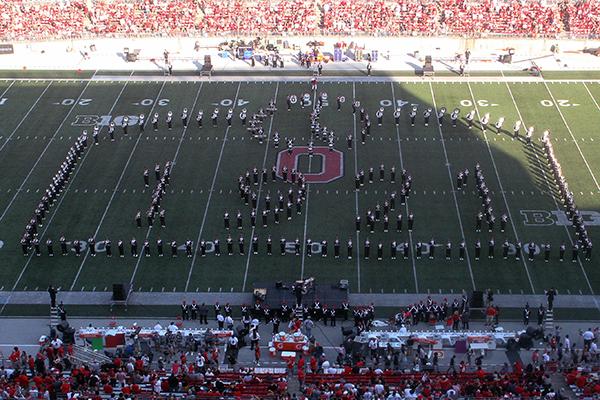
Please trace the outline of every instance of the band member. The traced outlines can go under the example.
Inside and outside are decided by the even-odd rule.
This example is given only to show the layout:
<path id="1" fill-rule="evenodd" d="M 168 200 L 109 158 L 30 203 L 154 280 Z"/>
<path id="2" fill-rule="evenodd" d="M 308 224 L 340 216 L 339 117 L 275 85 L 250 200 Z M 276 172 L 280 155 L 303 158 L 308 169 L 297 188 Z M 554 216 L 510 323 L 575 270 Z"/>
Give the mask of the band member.
<path id="1" fill-rule="evenodd" d="M 158 125 L 159 117 L 158 113 L 155 113 L 152 118 L 152 122 L 153 130 L 156 131 L 158 130 Z"/>
<path id="2" fill-rule="evenodd" d="M 187 108 L 184 108 L 182 112 L 181 117 L 182 123 L 184 127 L 187 127 L 188 121 L 188 112 Z"/>
<path id="3" fill-rule="evenodd" d="M 202 128 L 203 126 L 203 111 L 201 108 L 198 112 L 196 119 L 198 127 L 198 128 Z"/>

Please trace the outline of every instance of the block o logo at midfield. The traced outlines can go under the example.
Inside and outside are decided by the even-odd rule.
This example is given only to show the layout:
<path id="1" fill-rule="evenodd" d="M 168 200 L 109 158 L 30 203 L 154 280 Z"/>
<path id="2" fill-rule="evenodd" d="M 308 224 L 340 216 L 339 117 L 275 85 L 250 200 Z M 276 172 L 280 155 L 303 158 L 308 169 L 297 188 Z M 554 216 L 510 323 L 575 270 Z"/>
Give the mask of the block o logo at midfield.
<path id="1" fill-rule="evenodd" d="M 343 153 L 338 150 L 334 150 L 330 151 L 328 147 L 320 146 L 313 147 L 313 157 L 322 157 L 322 167 L 320 172 L 303 172 L 306 183 L 328 183 L 340 178 L 343 176 Z M 279 151 L 277 159 L 277 173 L 278 177 L 282 178 L 283 168 L 287 166 L 288 174 L 294 169 L 298 171 L 299 156 L 304 155 L 309 156 L 308 146 L 294 146 L 290 154 L 287 150 Z"/>

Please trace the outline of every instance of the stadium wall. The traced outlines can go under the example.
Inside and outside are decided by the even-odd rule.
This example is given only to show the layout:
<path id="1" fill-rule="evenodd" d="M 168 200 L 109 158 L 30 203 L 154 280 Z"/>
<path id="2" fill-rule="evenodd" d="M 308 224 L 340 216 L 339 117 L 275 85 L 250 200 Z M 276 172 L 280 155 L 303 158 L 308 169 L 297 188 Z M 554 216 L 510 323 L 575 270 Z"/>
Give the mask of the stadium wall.
<path id="1" fill-rule="evenodd" d="M 178 38 L 102 38 L 19 43 L 14 43 L 14 54 L 0 55 L 0 68 L 13 69 L 133 69 L 153 68 L 153 64 L 162 62 L 164 49 L 169 50 L 172 59 L 185 65 L 190 69 L 194 69 L 205 54 L 212 54 L 213 60 L 219 58 L 217 47 L 220 42 L 240 37 L 232 36 L 205 38 L 182 37 Z M 502 37 L 486 38 L 414 37 L 382 38 L 378 37 L 289 37 L 275 36 L 266 38 L 272 43 L 282 46 L 285 41 L 290 46 L 282 51 L 284 56 L 297 53 L 298 47 L 303 50 L 308 49 L 307 42 L 316 40 L 324 42 L 323 53 L 333 53 L 334 44 L 340 42 L 353 43 L 368 50 L 378 49 L 380 56 L 384 59 L 389 55 L 391 59 L 413 55 L 417 50 L 422 58 L 427 53 L 438 59 L 452 58 L 458 53 L 464 52 L 467 48 L 471 50 L 473 58 L 493 61 L 508 48 L 515 48 L 515 59 L 526 59 L 551 55 L 552 46 L 558 45 L 560 52 L 580 52 L 586 48 L 600 47 L 600 40 L 530 39 Z M 123 58 L 123 48 L 139 49 L 141 63 L 126 63 Z M 411 69 L 408 65 L 396 65 L 390 63 L 378 66 L 382 69 Z M 83 57 L 84 52 L 89 55 L 89 60 Z M 194 50 L 196 43 L 200 46 L 198 51 Z M 95 45 L 95 51 L 90 50 L 90 45 Z"/>

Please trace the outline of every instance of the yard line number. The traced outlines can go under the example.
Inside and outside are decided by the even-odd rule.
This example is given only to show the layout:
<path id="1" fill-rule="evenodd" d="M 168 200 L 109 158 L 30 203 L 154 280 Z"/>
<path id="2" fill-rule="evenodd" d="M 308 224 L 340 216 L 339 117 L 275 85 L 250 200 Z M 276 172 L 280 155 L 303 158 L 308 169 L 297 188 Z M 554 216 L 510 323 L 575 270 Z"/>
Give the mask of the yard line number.
<path id="1" fill-rule="evenodd" d="M 490 101 L 484 99 L 480 99 L 476 101 L 476 105 L 480 107 L 486 107 L 490 106 L 494 107 L 499 105 L 495 103 L 491 103 Z M 460 101 L 460 105 L 464 107 L 469 107 L 473 106 L 473 101 L 468 99 L 465 99 Z"/>
<path id="2" fill-rule="evenodd" d="M 133 103 L 133 105 L 145 106 L 149 106 L 153 105 L 155 100 L 147 98 L 142 100 L 138 102 Z M 170 99 L 162 98 L 164 99 L 160 99 L 157 101 L 157 105 L 161 106 L 165 106 L 169 105 Z"/>
<path id="3" fill-rule="evenodd" d="M 558 106 L 563 107 L 573 107 L 578 106 L 581 104 L 572 103 L 567 99 L 557 99 L 556 102 Z M 551 107 L 555 106 L 553 101 L 548 99 L 540 100 L 540 104 L 545 107 Z"/>
<path id="4" fill-rule="evenodd" d="M 93 100 L 94 99 L 83 99 L 83 98 L 78 100 L 70 98 L 65 98 L 67 99 L 64 99 L 60 102 L 52 103 L 55 105 L 71 106 L 76 104 L 80 106 L 87 106 L 91 104 Z"/>
<path id="5" fill-rule="evenodd" d="M 212 105 L 226 107 L 230 107 L 234 104 L 234 100 L 233 100 L 229 98 L 225 98 L 217 102 L 212 103 Z M 242 107 L 250 103 L 248 102 L 250 101 L 239 98 L 237 101 L 237 103 L 236 107 Z"/>

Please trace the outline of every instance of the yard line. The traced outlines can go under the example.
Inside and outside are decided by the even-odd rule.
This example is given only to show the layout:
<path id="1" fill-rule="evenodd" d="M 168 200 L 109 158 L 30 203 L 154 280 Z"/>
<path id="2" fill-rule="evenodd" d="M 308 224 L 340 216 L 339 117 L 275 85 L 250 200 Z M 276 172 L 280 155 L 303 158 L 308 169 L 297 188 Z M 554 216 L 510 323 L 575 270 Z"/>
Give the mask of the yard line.
<path id="1" fill-rule="evenodd" d="M 597 109 L 600 111 L 600 107 L 595 98 L 590 91 L 585 82 L 582 82 L 583 85 L 588 93 L 592 99 Z"/>
<path id="2" fill-rule="evenodd" d="M 112 192 L 112 194 L 105 209 L 103 213 L 100 221 L 92 237 L 95 239 L 101 227 L 110 207 L 112 203 L 124 176 L 127 170 L 127 168 L 143 135 L 139 134 L 137 138 L 119 178 Z M 86 260 L 89 254 L 89 248 L 85 254 L 71 286 L 69 287 L 72 291 L 81 273 Z M 166 81 L 164 81 L 155 99 L 154 100 L 153 105 L 148 115 L 152 115 L 158 101 L 166 83 Z"/>
<path id="3" fill-rule="evenodd" d="M 267 138 L 265 145 L 265 149 L 263 161 L 262 165 L 262 169 L 264 169 L 266 165 L 267 158 L 274 117 L 275 114 L 272 114 L 269 126 Z M 252 252 L 249 247 L 243 282 L 242 291 L 243 293 L 245 290 L 249 268 L 250 260 Z M 263 179 L 262 178 L 259 184 L 257 202 L 256 212 L 258 213 L 258 207 L 260 203 L 260 199 L 262 192 Z M 276 103 L 277 101 L 278 92 L 279 86 L 279 82 L 277 82 L 274 97 Z M 255 225 L 252 229 L 249 243 L 254 236 L 255 232 Z M 193 256 L 196 257 L 196 252 Z"/>
<path id="4" fill-rule="evenodd" d="M 542 164 L 536 151 L 534 151 L 534 154 L 539 167 L 542 172 L 543 176 L 545 182 L 548 187 L 550 195 L 555 205 L 557 211 L 562 211 L 555 197 L 552 193 L 553 188 L 548 178 L 544 167 Z M 594 291 L 592 287 L 589 279 L 586 272 L 580 259 L 578 257 L 578 262 L 591 294 L 595 296 L 593 298 L 597 309 L 600 310 L 600 305 L 596 299 Z M 522 125 L 527 126 L 524 121 L 511 89 L 507 82 L 505 82 L 507 88 Z M 567 226 L 563 224 L 563 227 L 569 239 L 569 243 L 570 242 L 572 246 L 574 242 Z"/>
<path id="5" fill-rule="evenodd" d="M 548 86 L 544 80 L 544 84 L 547 90 L 551 97 L 555 107 L 558 111 L 564 124 L 567 129 L 585 164 L 595 184 L 598 191 L 600 191 L 600 186 L 586 159 L 584 156 L 582 151 L 568 124 L 553 95 Z"/>
<path id="6" fill-rule="evenodd" d="M 466 242 L 466 238 L 462 222 L 462 218 L 459 207 L 455 189 L 454 184 L 453 176 L 451 171 L 449 159 L 441 126 L 437 123 L 443 150 L 445 158 L 448 175 L 451 186 L 458 221 L 462 238 L 465 242 L 465 246 L 466 258 L 471 280 L 472 284 L 473 290 L 476 290 L 476 285 L 474 280 L 474 276 L 470 260 L 469 249 L 468 251 L 469 246 Z M 429 83 L 434 109 L 437 116 L 437 107 L 434 94 L 433 88 L 431 82 Z"/>
<path id="7" fill-rule="evenodd" d="M 29 109 L 25 115 L 11 133 L 5 140 L 5 141 L 0 148 L 0 152 L 1 152 L 12 138 L 16 132 L 27 118 L 31 112 L 35 107 L 39 101 L 43 96 L 49 88 L 52 83 L 51 81 L 39 96 L 37 99 Z M 3 95 L 3 93 L 0 97 L 0 99 Z"/>
<path id="8" fill-rule="evenodd" d="M 88 81 L 81 92 L 78 97 L 69 110 L 67 114 L 62 121 L 50 139 L 49 139 L 47 144 L 31 168 L 17 191 L 15 191 L 15 195 L 13 196 L 3 212 L 0 216 L 0 222 L 3 220 L 12 205 L 34 171 L 44 155 L 54 140 L 54 139 L 77 105 L 91 82 L 92 81 Z"/>
<path id="9" fill-rule="evenodd" d="M 300 279 L 304 279 L 305 258 L 306 254 L 307 227 L 308 221 L 308 211 L 310 188 L 310 184 L 306 182 L 306 193 L 305 216 L 303 234 L 303 247 L 301 263 L 301 275 Z M 315 109 L 316 105 L 317 90 L 315 88 L 313 98 L 313 110 Z M 312 159 L 313 158 L 309 157 L 308 169 L 308 173 L 312 172 L 311 171 L 311 167 Z M 312 129 L 309 138 L 309 142 L 312 141 Z"/>
<path id="10" fill-rule="evenodd" d="M 189 123 L 183 128 L 181 136 L 174 156 L 172 162 L 173 166 L 171 167 L 171 173 L 176 165 L 176 163 L 180 149 L 185 137 Z M 131 287 L 134 282 L 137 271 L 144 254 L 144 248 L 143 245 L 137 261 L 129 283 Z M 195 108 L 201 91 L 203 86 L 203 82 L 201 82 L 193 103 L 189 111 L 189 115 L 194 115 Z M 144 240 L 147 240 L 149 236 L 151 231 L 151 227 L 148 227 Z"/>
<path id="11" fill-rule="evenodd" d="M 356 243 L 354 247 L 356 248 L 357 272 L 357 290 L 360 294 L 361 289 L 361 285 L 360 248 L 360 237 L 358 229 L 356 232 Z M 357 149 L 358 145 L 357 132 L 356 113 L 353 113 L 353 125 L 354 157 L 354 167 L 355 176 L 358 175 L 358 162 Z M 355 205 L 356 215 L 359 216 L 360 214 L 359 208 L 358 193 L 355 189 Z M 353 97 L 353 103 L 356 99 L 356 87 L 355 82 L 352 83 Z"/>
<path id="12" fill-rule="evenodd" d="M 0 98 L 1 98 L 9 91 L 16 81 L 14 80 L 12 80 L 10 84 L 2 93 L 1 95 L 0 93 Z"/>
<path id="13" fill-rule="evenodd" d="M 228 134 L 231 126 L 227 126 L 221 147 L 210 189 L 206 205 L 198 235 L 197 239 L 193 245 L 197 245 L 201 239 L 201 237 L 206 220 L 207 215 L 218 174 L 220 165 L 227 140 Z M 195 263 L 196 257 L 196 250 L 194 253 L 190 266 L 187 279 L 184 291 L 187 292 L 191 278 Z M 241 87 L 241 82 L 239 82 L 237 90 L 233 102 L 232 109 L 235 109 L 238 101 L 239 92 Z"/>
<path id="14" fill-rule="evenodd" d="M 88 155 L 95 146 L 91 146 L 85 153 L 66 187 L 56 206 L 52 209 L 52 213 L 40 235 L 40 243 L 43 243 L 43 239 L 47 231 L 70 188 L 82 167 Z M 33 252 L 32 252 L 21 271 L 11 290 L 11 294 L 8 296 L 6 301 L 0 309 L 0 315 L 2 314 L 12 295 L 27 269 L 33 257 Z M 110 115 L 128 84 L 126 81 L 108 113 Z"/>
<path id="15" fill-rule="evenodd" d="M 414 278 L 415 288 L 416 293 L 419 293 L 419 289 L 417 275 L 416 264 L 414 254 L 414 248 L 413 243 L 412 232 L 408 231 L 411 250 L 410 252 L 411 256 L 413 271 Z M 400 138 L 399 128 L 396 124 L 396 137 L 398 145 L 398 152 L 399 156 L 400 166 L 403 171 L 404 168 L 402 150 Z M 394 87 L 394 83 L 392 81 L 390 84 L 392 93 L 393 108 L 395 111 L 396 100 Z M 405 201 L 405 209 L 408 217 L 409 212 L 408 205 L 408 198 Z"/>
<path id="16" fill-rule="evenodd" d="M 495 161 L 486 133 L 482 126 L 482 130 L 487 148 L 490 156 L 495 173 L 500 189 L 512 228 L 516 240 L 520 242 L 516 228 L 511 213 L 510 208 L 507 201 L 505 193 Z M 525 257 L 521 257 L 522 262 L 526 273 L 533 293 L 535 294 L 535 288 L 526 262 Z M 469 90 L 478 119 L 481 123 L 481 117 L 478 109 L 476 100 L 469 82 L 467 82 L 467 86 Z"/>

